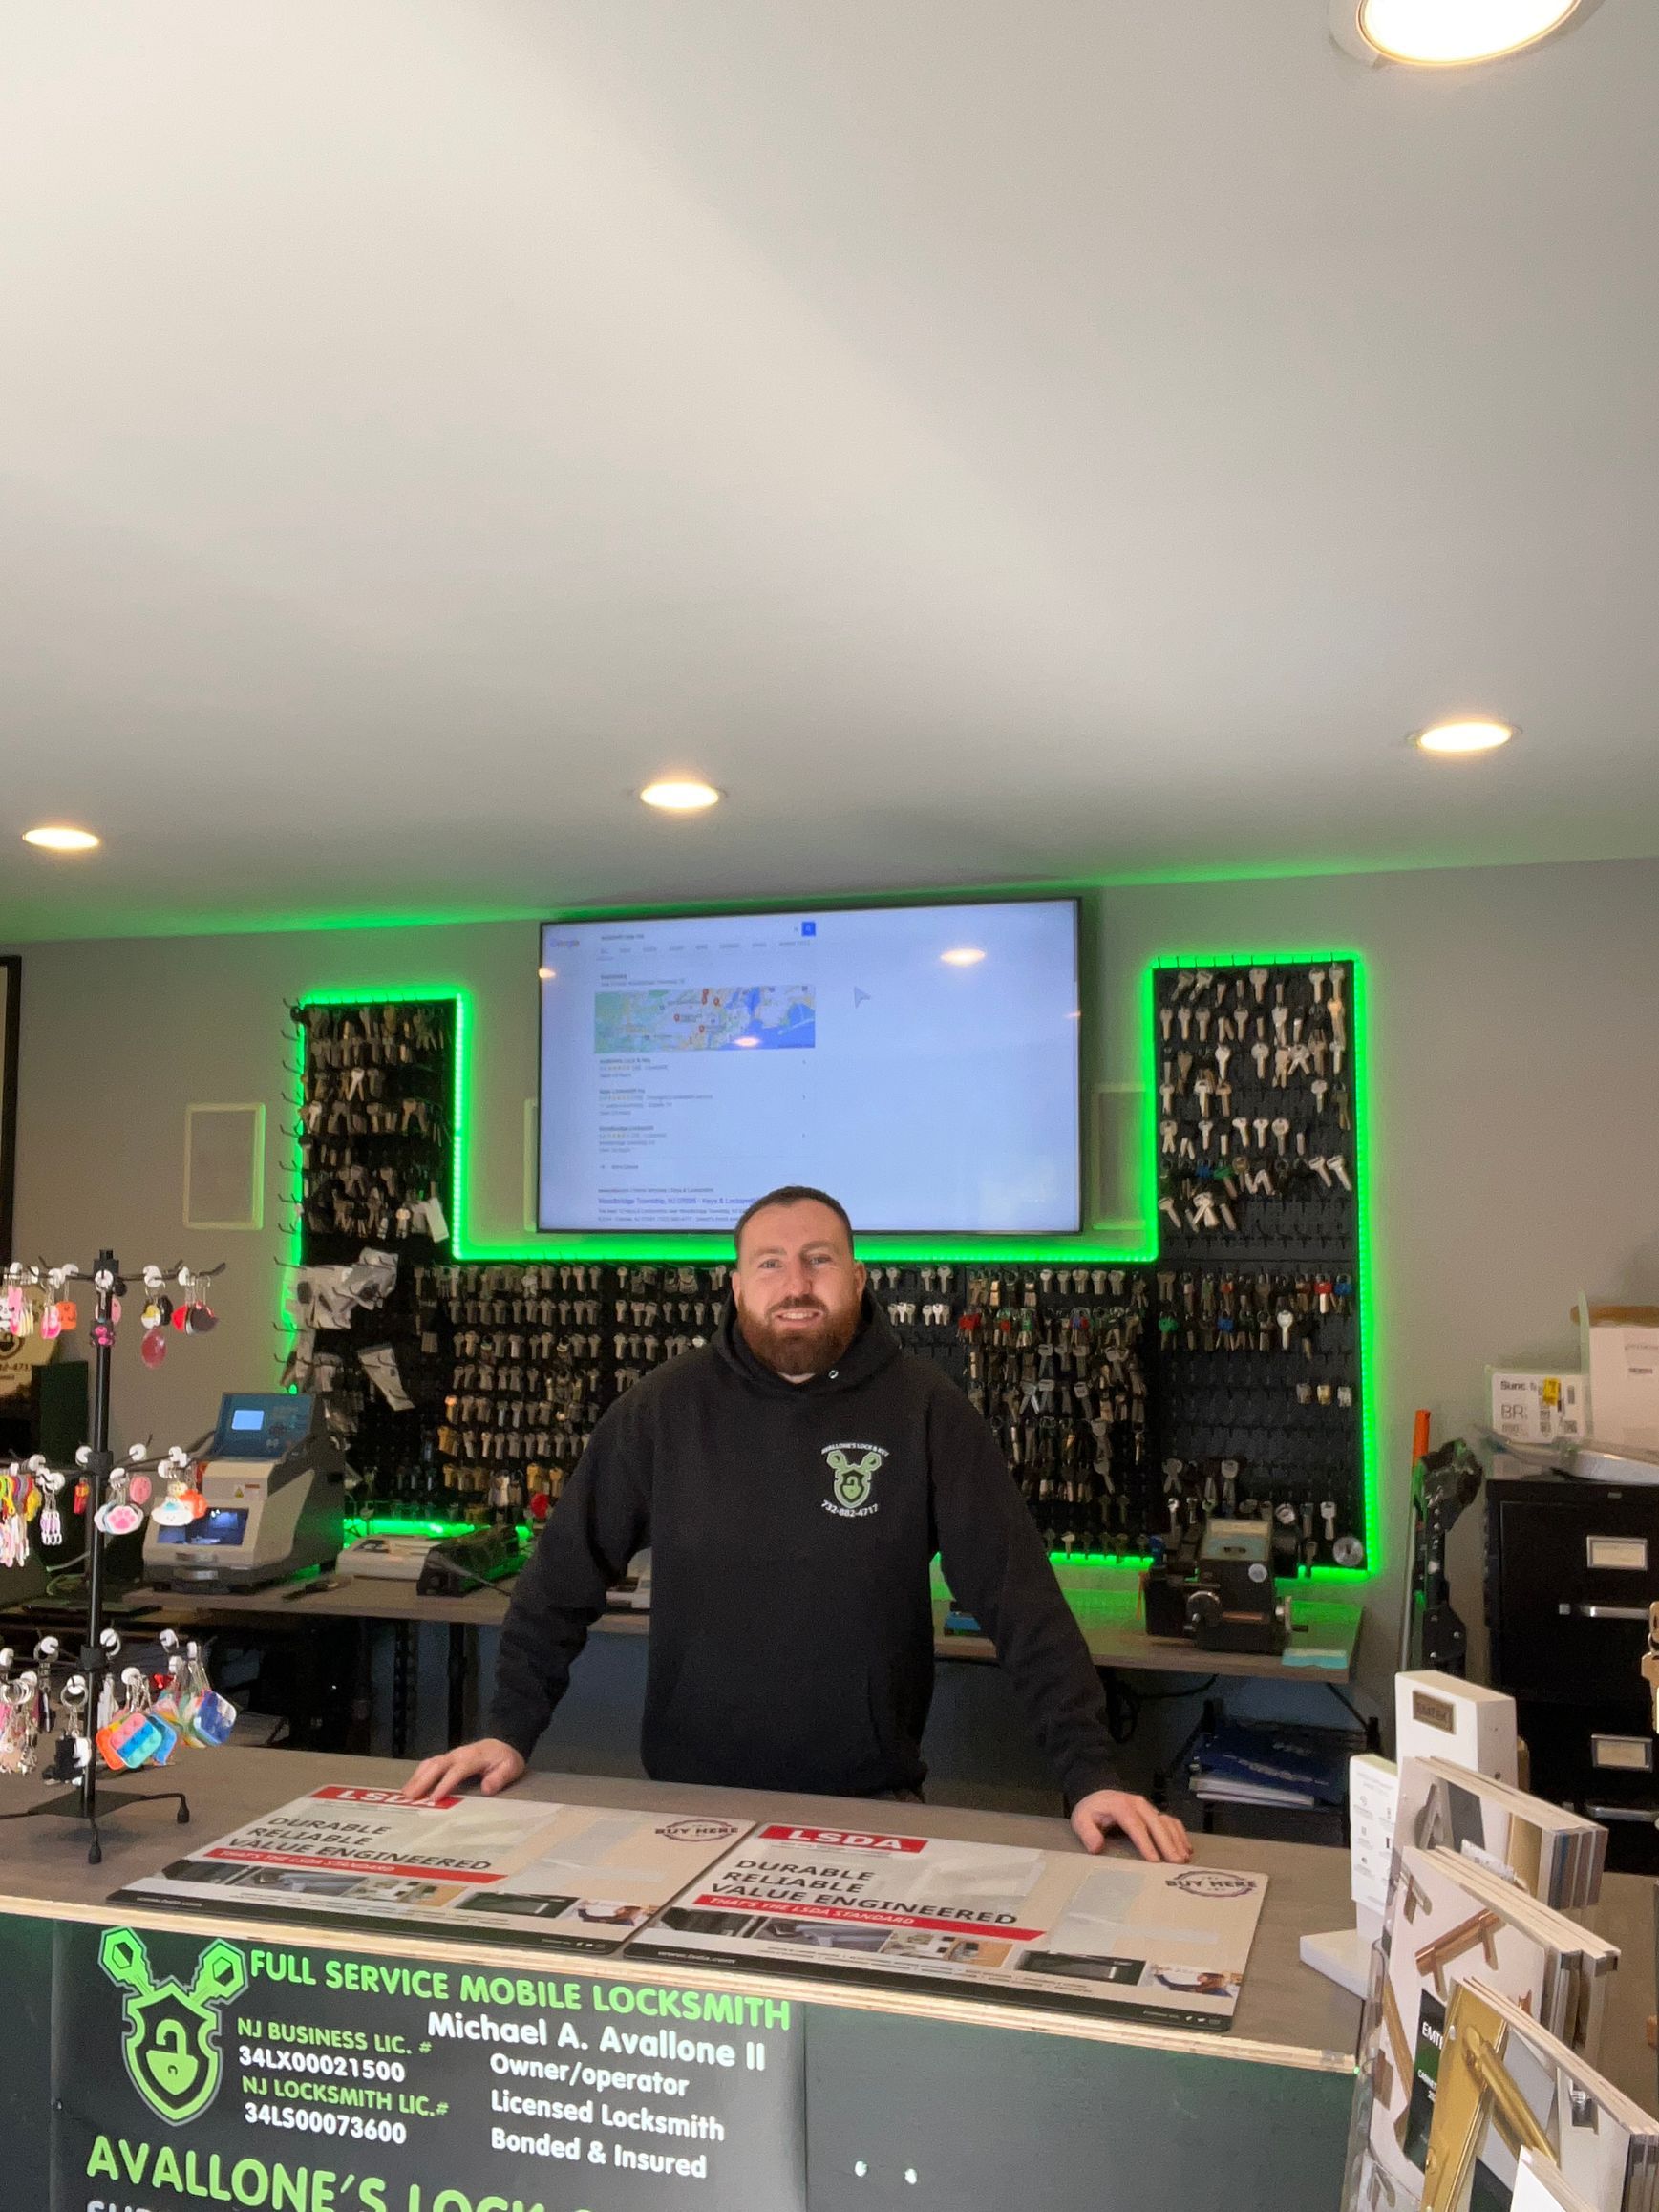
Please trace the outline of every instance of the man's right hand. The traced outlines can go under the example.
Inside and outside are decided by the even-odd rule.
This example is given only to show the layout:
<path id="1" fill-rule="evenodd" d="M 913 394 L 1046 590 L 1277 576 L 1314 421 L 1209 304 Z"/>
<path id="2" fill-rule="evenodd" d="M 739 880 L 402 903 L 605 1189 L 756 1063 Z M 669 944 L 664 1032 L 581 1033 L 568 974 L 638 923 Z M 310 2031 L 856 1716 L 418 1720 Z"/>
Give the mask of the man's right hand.
<path id="1" fill-rule="evenodd" d="M 485 1738 L 425 1760 L 406 1783 L 396 1801 L 408 1804 L 429 1802 L 450 1794 L 465 1783 L 478 1779 L 482 1796 L 494 1796 L 512 1786 L 526 1771 L 526 1760 L 515 1748 L 501 1739 Z"/>

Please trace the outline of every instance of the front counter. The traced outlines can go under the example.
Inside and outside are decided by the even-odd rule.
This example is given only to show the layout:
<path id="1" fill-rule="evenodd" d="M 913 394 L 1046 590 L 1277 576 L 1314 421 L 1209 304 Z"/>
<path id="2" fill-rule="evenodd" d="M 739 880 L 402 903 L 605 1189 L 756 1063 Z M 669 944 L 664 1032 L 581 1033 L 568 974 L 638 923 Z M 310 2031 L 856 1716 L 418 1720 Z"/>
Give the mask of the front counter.
<path id="1" fill-rule="evenodd" d="M 286 1800 L 328 1783 L 397 1785 L 407 1765 L 298 1754 L 228 1751 L 190 1757 L 182 1770 L 194 1818 L 184 1831 L 165 1804 L 129 1809 L 108 1822 L 101 1867 L 85 1864 L 85 1830 L 58 1818 L 7 1825 L 0 1887 L 0 2050 L 11 2119 L 0 2163 L 0 2212 L 614 2212 L 702 2206 L 720 2212 L 1053 2212 L 1270 2205 L 1278 2212 L 1336 2212 L 1359 2006 L 1298 1963 L 1298 1938 L 1348 1919 L 1346 1854 L 1308 1846 L 1199 1837 L 1200 1862 L 1266 1873 L 1271 1880 L 1233 2028 L 1223 2035 L 1020 2010 L 939 1989 L 915 1994 L 763 1971 L 736 1974 L 396 1932 L 345 1933 L 236 1917 L 111 1906 L 109 1893 Z M 597 1777 L 534 1775 L 514 1794 L 580 1803 L 846 1826 L 848 1801 L 751 1795 Z M 1652 1990 L 1650 1886 L 1613 1877 L 1602 1918 L 1626 1953 L 1607 2026 L 1606 2071 L 1649 2103 L 1652 2063 L 1640 2029 Z M 906 1805 L 907 1831 L 971 1841 L 1066 1848 L 1070 1833 L 1057 1821 Z M 128 2078 L 123 2042 L 177 2054 L 168 2115 Z M 39 1782 L 0 1777 L 0 1813 L 41 1799 Z M 133 1930 L 139 1943 L 106 1946 L 108 1929 Z M 863 1813 L 890 1830 L 894 1806 Z"/>

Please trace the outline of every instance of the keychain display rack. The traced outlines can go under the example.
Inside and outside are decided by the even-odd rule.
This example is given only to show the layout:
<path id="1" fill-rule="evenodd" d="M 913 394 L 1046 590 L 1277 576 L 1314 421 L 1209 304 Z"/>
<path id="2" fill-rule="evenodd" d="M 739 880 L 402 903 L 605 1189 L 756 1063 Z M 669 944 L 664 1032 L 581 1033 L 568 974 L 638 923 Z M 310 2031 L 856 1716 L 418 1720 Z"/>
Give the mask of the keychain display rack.
<path id="1" fill-rule="evenodd" d="M 1360 970 L 1352 956 L 1229 956 L 1154 963 L 1144 1015 L 1150 1125 L 1148 1196 L 1157 1257 L 1075 1256 L 1058 1240 L 1028 1255 L 975 1259 L 946 1239 L 937 1257 L 870 1258 L 871 1287 L 906 1345 L 951 1372 L 993 1425 L 1051 1553 L 1103 1565 L 1130 1565 L 1212 1511 L 1271 1518 L 1279 1572 L 1348 1577 L 1366 1571 L 1373 1540 L 1366 1377 Z M 645 1372 L 713 1333 L 730 1268 L 705 1257 L 465 1254 L 391 1208 L 379 1218 L 399 1268 L 393 1297 L 315 1340 L 347 1426 L 370 1517 L 450 1522 L 543 1517 L 604 1410 Z M 465 996 L 434 992 L 319 998 L 293 1009 L 304 1053 L 295 1257 L 300 1265 L 357 1260 L 365 1243 L 336 1214 L 340 1161 L 389 1171 L 387 1194 L 441 1191 L 457 1217 L 464 1180 Z M 336 1053 L 372 1055 L 375 1036 L 418 1016 L 427 1039 L 402 1067 L 431 1109 L 424 1125 L 353 1129 L 338 1111 L 373 1102 L 338 1095 Z M 362 1357 L 390 1343 L 412 1411 L 390 1414 Z"/>
<path id="2" fill-rule="evenodd" d="M 57 1332 L 74 1326 L 79 1316 L 66 1292 L 78 1280 L 92 1287 L 93 1384 L 89 1443 L 78 1452 L 74 1469 L 54 1470 L 38 1458 L 11 1480 L 26 1479 L 46 1505 L 35 1508 L 42 1520 L 61 1512 L 60 1499 L 73 1484 L 72 1511 L 85 1521 L 86 1609 L 78 1652 L 66 1659 L 56 1637 L 42 1637 L 34 1654 L 38 1670 L 63 1670 L 58 1708 L 71 1723 L 59 1737 L 58 1755 L 42 1771 L 45 1781 L 73 1783 L 68 1792 L 0 1819 L 68 1817 L 90 1828 L 89 1863 L 101 1861 L 100 1822 L 134 1804 L 175 1803 L 180 1825 L 189 1821 L 188 1798 L 181 1788 L 139 1788 L 105 1779 L 96 1744 L 106 1688 L 121 1653 L 120 1637 L 105 1617 L 105 1549 L 110 1535 L 131 1534 L 141 1522 L 157 1479 L 167 1482 L 166 1498 L 156 1501 L 158 1517 L 189 1519 L 202 1509 L 199 1495 L 187 1489 L 192 1462 L 181 1449 L 154 1459 L 140 1446 L 122 1459 L 111 1446 L 112 1357 L 129 1287 L 115 1253 L 105 1248 L 88 1270 L 70 1264 L 53 1269 L 12 1266 L 5 1274 L 5 1296 L 12 1299 L 46 1285 Z M 219 1271 L 143 1269 L 145 1356 L 154 1365 L 170 1325 L 187 1334 L 214 1326 L 205 1286 Z M 13 1498 L 13 1510 L 26 1529 L 31 1508 Z M 47 1683 L 29 1692 L 47 1702 Z M 181 1291 L 176 1303 L 164 1287 L 170 1283 Z"/>

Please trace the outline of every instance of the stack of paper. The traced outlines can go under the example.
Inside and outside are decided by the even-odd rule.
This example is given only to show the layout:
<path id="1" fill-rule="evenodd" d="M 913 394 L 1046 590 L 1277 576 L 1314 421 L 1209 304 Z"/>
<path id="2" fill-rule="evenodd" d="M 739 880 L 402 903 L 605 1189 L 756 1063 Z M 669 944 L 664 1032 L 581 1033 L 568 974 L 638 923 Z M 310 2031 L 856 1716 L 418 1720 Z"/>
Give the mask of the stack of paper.
<path id="1" fill-rule="evenodd" d="M 1569 1914 L 1589 1907 L 1598 1900 L 1608 1834 L 1599 1823 L 1447 1761 L 1433 1757 L 1406 1760 L 1401 1771 L 1395 1830 L 1396 1841 L 1425 1850 L 1443 1846 L 1523 1888 L 1543 1904 Z"/>
<path id="2" fill-rule="evenodd" d="M 1482 2006 L 1504 2009 L 1588 2080 L 1618 1950 L 1530 1894 L 1520 1882 L 1463 1851 L 1416 1848 L 1407 1806 L 1433 1809 L 1436 1788 L 1409 1797 L 1410 1761 L 1404 1775 L 1394 1872 L 1361 2037 L 1361 2076 L 1351 2145 L 1349 2212 L 1367 2212 L 1381 2200 L 1396 2211 L 1421 2204 L 1426 2212 L 1491 2212 L 1509 2203 L 1512 2159 L 1501 2195 L 1472 2186 L 1461 2161 L 1455 2175 L 1435 2153 L 1436 2130 L 1467 2129 L 1461 2103 L 1445 2118 L 1439 2106 L 1454 2080 L 1465 2088 L 1464 2061 L 1491 2044 L 1491 2027 L 1483 2012 L 1485 2045 L 1459 2040 L 1471 2002 L 1463 1992 L 1478 1981 Z M 1499 2129 L 1521 2127 L 1517 2108 L 1499 2083 L 1480 2108 Z M 1597 2212 L 1659 2212 L 1659 2201 L 1591 2195 Z M 1561 2144 L 1522 2131 L 1515 2149 L 1528 2144 L 1560 2161 Z M 1564 1852 L 1563 1864 L 1573 1862 L 1577 1846 Z M 1658 2143 L 1659 2126 L 1642 2123 Z"/>
<path id="3" fill-rule="evenodd" d="M 1346 2212 L 1399 2212 L 1400 2204 L 1421 2204 L 1423 2212 L 1654 2212 L 1659 2205 L 1659 2124 L 1516 2005 L 1474 1976 L 1452 1991 L 1437 2056 L 1435 2102 L 1423 2147 L 1422 2171 L 1401 2186 L 1368 2143 L 1359 2145 L 1345 2196 Z"/>
<path id="4" fill-rule="evenodd" d="M 1188 1771 L 1192 1793 L 1199 1800 L 1308 1809 L 1320 1804 L 1339 1806 L 1344 1798 L 1349 1752 L 1339 1740 L 1332 1746 L 1311 1745 L 1296 1736 L 1235 1725 L 1221 1727 L 1199 1741 Z"/>

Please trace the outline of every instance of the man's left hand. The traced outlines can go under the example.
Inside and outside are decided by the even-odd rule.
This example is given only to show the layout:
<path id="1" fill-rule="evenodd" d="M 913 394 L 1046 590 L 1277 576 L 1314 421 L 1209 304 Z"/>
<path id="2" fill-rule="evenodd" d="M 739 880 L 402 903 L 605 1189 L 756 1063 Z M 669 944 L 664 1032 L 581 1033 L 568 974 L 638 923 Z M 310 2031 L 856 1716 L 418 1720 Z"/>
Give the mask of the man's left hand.
<path id="1" fill-rule="evenodd" d="M 1184 1862 L 1192 1858 L 1192 1845 L 1181 1821 L 1157 1809 L 1146 1797 L 1120 1791 L 1101 1790 L 1079 1800 L 1071 1813 L 1071 1823 L 1087 1851 L 1099 1854 L 1110 1832 L 1120 1831 L 1136 1847 L 1144 1861 Z"/>

